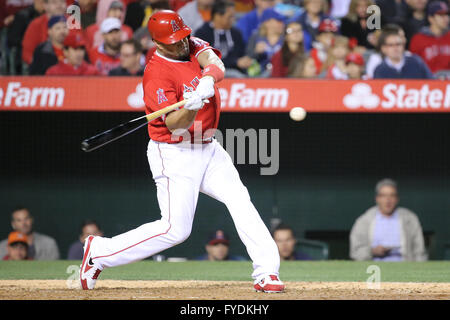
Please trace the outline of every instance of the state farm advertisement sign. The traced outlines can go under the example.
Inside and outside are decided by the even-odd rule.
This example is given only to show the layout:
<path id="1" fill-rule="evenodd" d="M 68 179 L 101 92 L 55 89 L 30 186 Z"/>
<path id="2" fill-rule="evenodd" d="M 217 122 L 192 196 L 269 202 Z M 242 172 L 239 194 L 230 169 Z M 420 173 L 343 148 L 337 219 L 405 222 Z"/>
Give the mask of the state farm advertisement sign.
<path id="1" fill-rule="evenodd" d="M 450 82 L 438 80 L 425 81 L 415 80 L 382 80 L 360 81 L 315 80 L 285 79 L 226 79 L 219 84 L 223 112 L 287 112 L 294 107 L 302 107 L 310 112 L 450 112 Z M 144 111 L 142 78 L 136 77 L 0 77 L 0 111 Z"/>

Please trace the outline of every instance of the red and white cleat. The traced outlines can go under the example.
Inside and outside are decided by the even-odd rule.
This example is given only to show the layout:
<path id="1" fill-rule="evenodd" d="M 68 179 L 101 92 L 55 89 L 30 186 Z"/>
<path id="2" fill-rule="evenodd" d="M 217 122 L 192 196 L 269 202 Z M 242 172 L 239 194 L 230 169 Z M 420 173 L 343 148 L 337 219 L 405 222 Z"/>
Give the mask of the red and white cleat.
<path id="1" fill-rule="evenodd" d="M 268 275 L 258 280 L 255 281 L 254 286 L 255 290 L 259 292 L 274 293 L 279 293 L 284 292 L 285 286 L 281 280 L 275 275 Z"/>
<path id="2" fill-rule="evenodd" d="M 84 246 L 84 254 L 81 266 L 80 267 L 80 278 L 81 286 L 83 290 L 89 290 L 94 289 L 97 279 L 102 270 L 102 269 L 94 264 L 92 260 L 91 253 L 91 247 L 94 236 L 91 235 L 86 238 Z"/>

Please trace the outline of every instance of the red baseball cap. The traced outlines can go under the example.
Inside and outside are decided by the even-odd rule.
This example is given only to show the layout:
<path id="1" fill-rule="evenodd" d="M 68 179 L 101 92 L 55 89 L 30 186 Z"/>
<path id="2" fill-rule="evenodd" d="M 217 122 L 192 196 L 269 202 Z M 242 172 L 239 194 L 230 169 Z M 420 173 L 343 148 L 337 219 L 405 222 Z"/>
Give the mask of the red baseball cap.
<path id="1" fill-rule="evenodd" d="M 362 55 L 358 53 L 353 52 L 349 54 L 348 54 L 345 61 L 346 61 L 347 64 L 351 62 L 352 63 L 354 63 L 358 65 L 364 66 L 365 62 L 364 63 L 364 59 Z"/>
<path id="2" fill-rule="evenodd" d="M 330 19 L 326 18 L 328 19 L 325 19 L 320 23 L 318 31 L 321 32 L 330 32 L 335 33 L 339 31 L 338 25 L 335 20 Z"/>
<path id="3" fill-rule="evenodd" d="M 64 40 L 64 46 L 67 47 L 75 48 L 84 47 L 86 46 L 86 43 L 83 35 L 80 31 L 72 30 L 71 30 Z"/>
<path id="4" fill-rule="evenodd" d="M 148 30 L 153 40 L 156 40 L 165 44 L 172 44 L 177 42 L 181 40 L 190 35 L 192 31 L 191 28 L 186 25 L 183 20 L 176 12 L 169 10 L 162 10 L 155 13 L 149 18 L 148 25 Z"/>
<path id="5" fill-rule="evenodd" d="M 228 246 L 229 245 L 229 241 L 228 237 L 224 232 L 223 230 L 218 230 L 208 236 L 210 237 L 208 239 L 208 244 L 211 245 L 215 245 L 220 243 Z"/>

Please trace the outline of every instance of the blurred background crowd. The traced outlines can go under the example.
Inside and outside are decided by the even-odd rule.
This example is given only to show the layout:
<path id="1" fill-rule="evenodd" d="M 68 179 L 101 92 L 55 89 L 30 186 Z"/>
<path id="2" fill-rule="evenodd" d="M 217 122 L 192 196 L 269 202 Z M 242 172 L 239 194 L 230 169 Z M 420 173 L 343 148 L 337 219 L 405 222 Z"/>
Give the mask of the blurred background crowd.
<path id="1" fill-rule="evenodd" d="M 226 76 L 234 78 L 253 77 L 266 78 L 273 77 L 337 79 L 408 78 L 428 79 L 433 78 L 448 79 L 450 71 L 450 41 L 448 7 L 448 1 L 421 0 L 137 0 L 0 0 L 0 17 L 1 51 L 0 70 L 2 75 L 106 75 L 117 76 L 142 75 L 146 63 L 154 53 L 155 47 L 146 27 L 149 17 L 155 12 L 166 9 L 177 11 L 193 31 L 193 36 L 201 38 L 220 50 L 227 70 Z"/>

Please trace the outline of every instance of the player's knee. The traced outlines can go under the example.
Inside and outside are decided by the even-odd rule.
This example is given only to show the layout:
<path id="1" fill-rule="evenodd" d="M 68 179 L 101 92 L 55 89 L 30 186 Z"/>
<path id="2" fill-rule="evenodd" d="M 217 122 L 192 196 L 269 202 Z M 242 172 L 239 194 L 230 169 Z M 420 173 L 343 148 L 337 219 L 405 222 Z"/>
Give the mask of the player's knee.
<path id="1" fill-rule="evenodd" d="M 173 226 L 169 232 L 169 234 L 173 243 L 178 244 L 183 242 L 188 239 L 191 233 L 191 228 L 184 227 L 184 228 Z"/>

